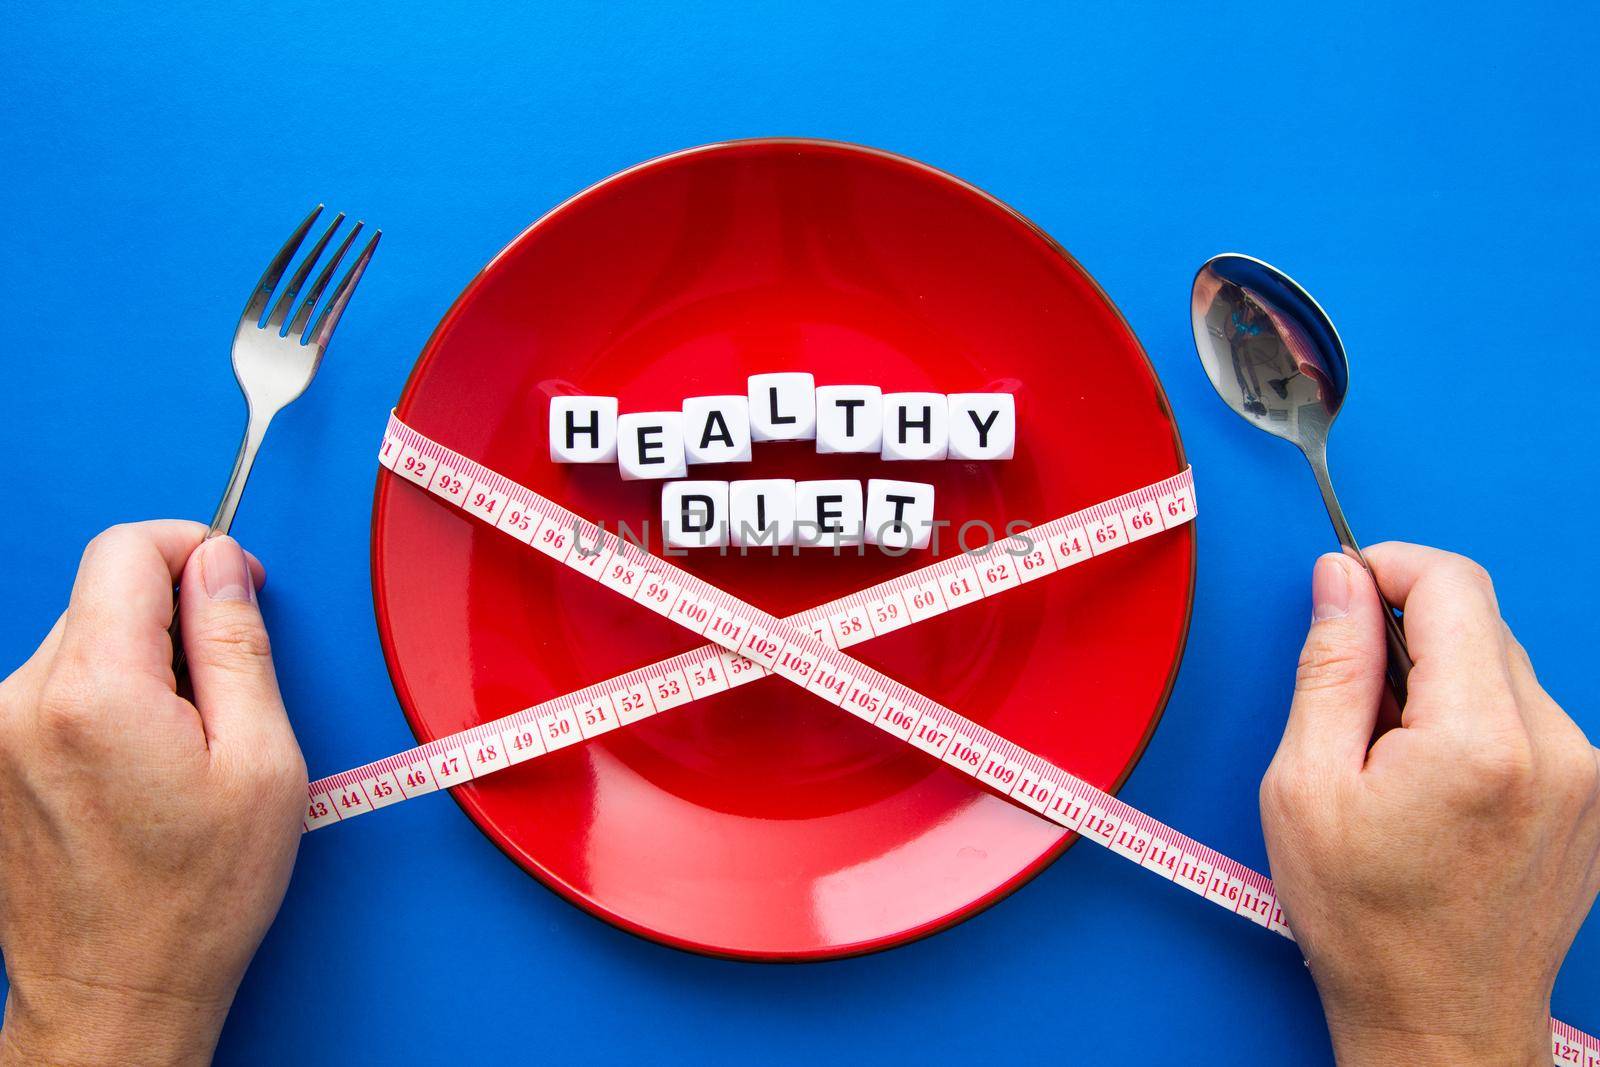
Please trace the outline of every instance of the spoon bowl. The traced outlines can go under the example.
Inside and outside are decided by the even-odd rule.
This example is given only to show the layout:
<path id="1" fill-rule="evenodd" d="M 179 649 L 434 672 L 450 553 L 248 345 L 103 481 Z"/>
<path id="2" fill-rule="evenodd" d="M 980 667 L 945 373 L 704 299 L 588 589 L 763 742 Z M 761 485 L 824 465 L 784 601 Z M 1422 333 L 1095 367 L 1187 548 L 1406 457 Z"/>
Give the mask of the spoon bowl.
<path id="1" fill-rule="evenodd" d="M 1257 427 L 1299 445 L 1303 450 L 1321 448 L 1348 392 L 1349 370 L 1345 349 L 1328 315 L 1305 290 L 1268 264 L 1248 256 L 1229 253 L 1209 260 L 1196 275 L 1191 309 L 1194 333 L 1201 361 L 1214 388 L 1231 409 Z"/>

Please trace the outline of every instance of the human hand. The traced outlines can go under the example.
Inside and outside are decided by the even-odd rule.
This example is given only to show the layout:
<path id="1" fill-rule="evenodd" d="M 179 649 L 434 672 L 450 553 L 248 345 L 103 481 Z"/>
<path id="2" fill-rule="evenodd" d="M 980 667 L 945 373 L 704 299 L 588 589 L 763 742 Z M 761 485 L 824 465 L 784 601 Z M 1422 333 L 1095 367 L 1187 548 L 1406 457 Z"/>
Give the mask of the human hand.
<path id="1" fill-rule="evenodd" d="M 95 538 L 85 551 L 66 611 L 31 658 L 0 685 L 0 945 L 11 986 L 0 1036 L 0 1064 L 204 1063 L 208 1061 L 243 972 L 281 903 L 300 838 L 307 772 L 280 697 L 255 593 L 261 566 L 225 537 L 202 543 L 203 525 L 161 520 L 115 527 Z M 194 697 L 176 694 L 169 634 L 173 583 L 181 577 L 181 628 Z"/>
<path id="2" fill-rule="evenodd" d="M 1405 632 L 1415 661 L 1400 727 L 1371 742 L 1384 692 L 1383 609 L 1360 563 L 1335 554 L 1318 559 L 1313 579 L 1314 620 L 1302 656 L 1288 725 L 1260 789 L 1263 822 L 1271 865 L 1285 914 L 1319 988 L 1338 1060 L 1345 1066 L 1420 1061 L 1436 1056 L 1453 1064 L 1550 1064 L 1549 997 L 1558 968 L 1600 886 L 1600 754 L 1538 683 L 1528 656 L 1501 618 L 1491 580 L 1481 567 L 1463 557 L 1415 545 L 1389 543 L 1365 552 L 1387 598 L 1405 611 Z"/>

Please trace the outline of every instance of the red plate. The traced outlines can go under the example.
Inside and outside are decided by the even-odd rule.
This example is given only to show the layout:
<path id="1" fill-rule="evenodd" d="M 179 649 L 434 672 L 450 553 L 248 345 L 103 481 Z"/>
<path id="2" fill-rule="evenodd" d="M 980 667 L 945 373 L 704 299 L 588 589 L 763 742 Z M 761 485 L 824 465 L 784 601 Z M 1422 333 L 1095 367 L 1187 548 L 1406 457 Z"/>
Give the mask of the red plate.
<path id="1" fill-rule="evenodd" d="M 753 463 L 695 470 L 698 477 L 894 477 L 934 482 L 939 519 L 1041 522 L 1178 472 L 1186 463 L 1164 394 L 1135 336 L 1086 271 L 1027 220 L 983 192 L 924 164 L 881 152 L 833 142 L 767 140 L 715 145 L 654 160 L 590 187 L 530 227 L 468 286 L 431 338 L 403 392 L 398 414 L 417 429 L 594 519 L 656 522 L 662 484 L 621 481 L 611 465 L 558 466 L 547 460 L 547 396 L 564 389 L 620 396 L 622 411 L 676 408 L 687 395 L 742 392 L 748 373 L 803 368 L 819 382 L 947 392 L 1015 388 L 1019 401 L 1017 458 L 1007 463 L 881 463 L 876 457 L 815 455 L 809 444 L 757 444 Z M 773 677 L 648 720 L 454 790 L 465 812 L 514 860 L 569 900 L 626 929 L 687 949 L 763 960 L 831 957 L 889 947 L 953 924 L 1015 889 L 1062 851 L 1071 835 L 975 785 L 973 780 Z M 1187 631 L 1195 554 L 1189 526 L 854 649 L 853 654 L 1106 789 L 1118 787 L 1140 754 L 1166 700 Z M 396 478 L 381 475 L 374 500 L 373 563 L 378 626 L 398 696 L 419 739 L 430 740 L 683 651 L 700 641 Z M 675 562 L 775 614 L 789 614 L 932 561 L 933 556 L 725 558 L 701 552 Z"/>

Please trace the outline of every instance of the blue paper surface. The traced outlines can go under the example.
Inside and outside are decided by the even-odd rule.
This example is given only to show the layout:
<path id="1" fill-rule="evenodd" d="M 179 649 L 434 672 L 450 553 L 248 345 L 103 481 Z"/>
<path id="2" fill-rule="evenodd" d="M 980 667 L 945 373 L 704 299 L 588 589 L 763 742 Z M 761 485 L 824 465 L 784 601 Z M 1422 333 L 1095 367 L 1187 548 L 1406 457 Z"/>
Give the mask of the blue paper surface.
<path id="1" fill-rule="evenodd" d="M 1309 286 L 1335 318 L 1354 359 L 1353 392 L 1330 449 L 1338 487 L 1358 535 L 1442 544 L 1483 561 L 1547 688 L 1600 739 L 1592 666 L 1600 572 L 1594 548 L 1592 462 L 1600 160 L 1594 138 L 1600 20 L 1593 5 L 1431 5 L 899 4 L 240 4 L 82 5 L 14 1 L 0 37 L 0 300 L 6 331 L 0 450 L 50 477 L 0 480 L 0 559 L 6 560 L 0 665 L 20 663 L 61 609 L 81 545 L 105 524 L 139 517 L 207 516 L 228 470 L 243 415 L 225 352 L 241 300 L 265 253 L 319 199 L 382 224 L 386 240 L 315 386 L 276 423 L 234 531 L 271 569 L 265 601 L 289 705 L 313 775 L 345 768 L 412 743 L 387 681 L 372 619 L 367 558 L 374 443 L 413 359 L 449 302 L 487 259 L 543 210 L 608 173 L 658 153 L 707 141 L 774 133 L 843 138 L 907 153 L 975 182 L 1035 219 L 1086 264 L 1130 319 L 1168 388 L 1199 480 L 1201 554 L 1193 634 L 1172 703 L 1124 797 L 1204 841 L 1264 870 L 1255 788 L 1279 735 L 1308 607 L 1310 563 L 1333 539 L 1300 456 L 1224 411 L 1200 371 L 1189 336 L 1187 291 L 1194 268 L 1215 251 L 1242 250 L 1279 264 Z M 218 1054 L 222 1063 L 936 1060 L 1033 1054 L 1080 1064 L 1181 1057 L 1186 1063 L 1331 1062 L 1316 995 L 1294 948 L 1089 846 L 1076 848 L 1013 898 L 952 931 L 882 955 L 823 965 L 767 967 L 696 958 L 617 932 L 547 893 L 509 862 L 445 798 L 430 798 L 306 839 L 283 912 L 245 981 Z M 1556 1014 L 1600 1030 L 1600 921 L 1590 918 L 1556 987 Z"/>

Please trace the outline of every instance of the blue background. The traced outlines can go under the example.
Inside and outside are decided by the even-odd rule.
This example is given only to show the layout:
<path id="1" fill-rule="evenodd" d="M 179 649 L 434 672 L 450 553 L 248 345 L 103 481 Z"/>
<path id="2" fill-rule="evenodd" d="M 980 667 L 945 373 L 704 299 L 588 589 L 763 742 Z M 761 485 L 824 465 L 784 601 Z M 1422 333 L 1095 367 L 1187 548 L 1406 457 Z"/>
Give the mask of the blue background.
<path id="1" fill-rule="evenodd" d="M 7 334 L 0 448 L 54 474 L 43 482 L 0 477 L 1 663 L 20 663 L 60 608 L 83 541 L 114 520 L 210 513 L 243 420 L 226 354 L 238 307 L 264 256 L 318 199 L 381 223 L 387 237 L 315 387 L 278 420 L 234 531 L 271 569 L 265 601 L 290 709 L 314 775 L 384 755 L 412 741 L 388 685 L 370 610 L 367 530 L 376 434 L 429 330 L 476 269 L 537 215 L 586 184 L 656 153 L 735 136 L 790 134 L 844 138 L 911 154 L 980 184 L 1032 217 L 1082 259 L 1133 322 L 1171 394 L 1204 496 L 1196 624 L 1173 702 L 1125 797 L 1251 865 L 1264 865 L 1255 788 L 1279 734 L 1308 606 L 1308 567 L 1332 538 L 1300 456 L 1223 411 L 1194 359 L 1186 311 L 1191 272 L 1210 253 L 1237 248 L 1285 266 L 1331 308 L 1355 361 L 1355 392 L 1332 443 L 1336 480 L 1359 535 L 1436 542 L 1484 561 L 1549 690 L 1600 738 L 1591 674 L 1600 571 L 1592 544 L 1593 491 L 1568 482 L 1590 472 L 1595 381 L 1597 19 L 1593 5 L 1456 4 L 1445 20 L 1384 5 L 1090 5 L 630 4 L 161 4 L 122 9 L 12 0 L 0 32 L 0 300 Z M 239 1063 L 546 1059 L 946 1058 L 1028 1052 L 1093 1063 L 1171 1056 L 1192 1064 L 1329 1060 L 1317 998 L 1294 948 L 1156 881 L 1100 849 L 1077 847 L 1012 899 L 946 934 L 883 955 L 820 966 L 762 967 L 696 958 L 621 934 L 542 891 L 439 797 L 306 839 L 285 908 L 242 987 L 219 1057 Z M 1600 1029 L 1600 920 L 1590 919 L 1556 987 L 1556 1014 Z"/>

